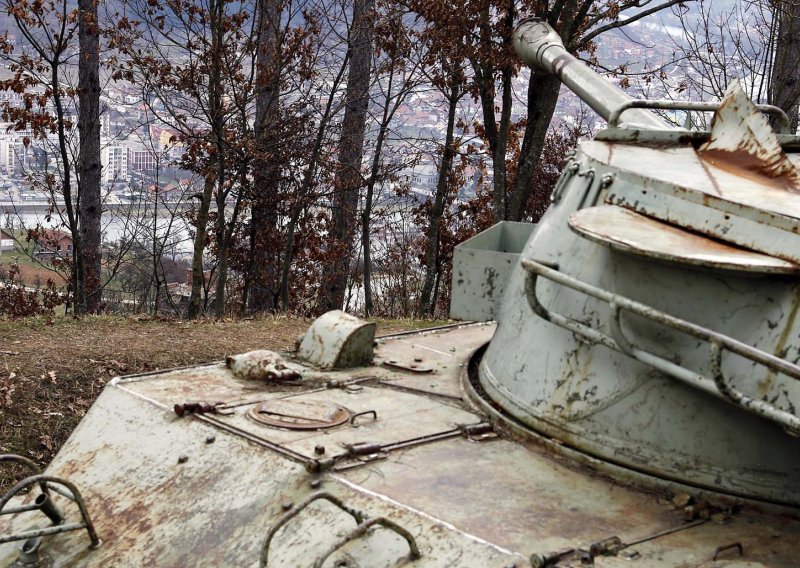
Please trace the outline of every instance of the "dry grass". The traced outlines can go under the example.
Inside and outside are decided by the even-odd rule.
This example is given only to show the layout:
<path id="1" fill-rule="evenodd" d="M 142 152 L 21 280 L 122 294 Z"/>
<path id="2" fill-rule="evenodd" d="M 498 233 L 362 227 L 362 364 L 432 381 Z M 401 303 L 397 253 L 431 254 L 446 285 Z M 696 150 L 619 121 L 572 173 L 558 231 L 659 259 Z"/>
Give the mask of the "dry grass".
<path id="1" fill-rule="evenodd" d="M 293 348 L 295 339 L 309 324 L 308 320 L 283 317 L 270 317 L 251 320 L 182 322 L 148 318 L 102 316 L 80 319 L 58 318 L 52 323 L 40 318 L 8 322 L 0 320 L 0 453 L 15 453 L 31 457 L 40 464 L 46 465 L 76 426 L 110 378 L 115 376 L 221 360 L 225 355 L 256 349 L 286 350 Z M 416 320 L 378 321 L 378 333 L 383 334 L 425 327 L 442 323 Z M 8 481 L 8 472 L 0 471 L 0 488 Z"/>

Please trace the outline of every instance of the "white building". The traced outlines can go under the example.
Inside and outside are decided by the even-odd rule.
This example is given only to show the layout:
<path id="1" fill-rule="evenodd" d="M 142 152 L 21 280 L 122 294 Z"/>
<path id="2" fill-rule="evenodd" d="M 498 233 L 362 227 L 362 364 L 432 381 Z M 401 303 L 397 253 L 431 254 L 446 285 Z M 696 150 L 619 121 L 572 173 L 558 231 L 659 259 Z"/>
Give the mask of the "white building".
<path id="1" fill-rule="evenodd" d="M 12 176 L 22 174 L 27 166 L 30 155 L 29 149 L 23 143 L 21 138 L 11 137 L 4 137 L 0 139 L 0 171 L 6 175 Z"/>
<path id="2" fill-rule="evenodd" d="M 426 198 L 432 196 L 435 190 L 438 179 L 438 168 L 436 164 L 429 162 L 417 164 L 410 168 L 406 168 L 399 172 L 399 181 L 407 184 L 413 192 Z"/>
<path id="3" fill-rule="evenodd" d="M 101 183 L 106 184 L 118 182 L 126 182 L 129 180 L 128 153 L 128 149 L 120 145 L 111 144 L 107 144 L 101 147 L 101 162 L 102 168 Z"/>
<path id="4" fill-rule="evenodd" d="M 22 172 L 27 165 L 27 161 L 31 158 L 31 153 L 23 142 L 24 138 L 28 138 L 32 144 L 33 138 L 33 133 L 29 130 L 22 130 L 20 131 L 11 129 L 13 125 L 9 123 L 0 123 L 0 171 L 6 175 L 14 175 Z"/>

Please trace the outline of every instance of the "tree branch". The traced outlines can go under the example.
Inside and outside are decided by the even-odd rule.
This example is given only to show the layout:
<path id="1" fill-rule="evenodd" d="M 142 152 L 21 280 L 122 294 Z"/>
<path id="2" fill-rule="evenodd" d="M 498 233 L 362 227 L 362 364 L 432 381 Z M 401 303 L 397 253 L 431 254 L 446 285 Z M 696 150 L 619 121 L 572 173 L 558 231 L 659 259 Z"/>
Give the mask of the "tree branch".
<path id="1" fill-rule="evenodd" d="M 575 41 L 571 42 L 570 47 L 574 47 L 579 43 L 588 43 L 598 36 L 608 31 L 626 26 L 647 16 L 677 4 L 684 3 L 688 0 L 669 0 L 642 11 L 624 20 L 618 20 L 596 28 Z"/>

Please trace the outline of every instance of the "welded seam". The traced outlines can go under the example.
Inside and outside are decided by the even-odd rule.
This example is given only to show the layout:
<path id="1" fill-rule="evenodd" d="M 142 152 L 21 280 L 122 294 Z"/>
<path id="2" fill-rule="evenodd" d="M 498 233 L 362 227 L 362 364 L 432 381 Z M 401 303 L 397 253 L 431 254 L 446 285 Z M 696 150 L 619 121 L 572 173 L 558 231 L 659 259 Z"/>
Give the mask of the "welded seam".
<path id="1" fill-rule="evenodd" d="M 472 534 L 462 531 L 450 523 L 404 503 L 395 500 L 383 494 L 369 490 L 357 484 L 335 474 L 330 474 L 331 478 L 347 486 L 355 491 L 408 511 L 420 516 L 428 520 L 444 526 L 449 530 L 477 543 L 487 546 L 503 554 L 514 556 L 520 558 L 527 558 L 523 555 L 506 549 Z"/>
<path id="2" fill-rule="evenodd" d="M 169 406 L 162 403 L 154 399 L 142 394 L 122 386 L 119 383 L 119 381 L 113 380 L 108 384 L 111 386 L 121 390 L 135 397 L 150 403 L 162 409 L 167 410 L 171 410 Z"/>
<path id="3" fill-rule="evenodd" d="M 404 340 L 398 340 L 398 342 L 402 343 L 423 349 L 442 355 L 443 355 L 451 358 L 455 356 L 451 353 L 448 353 L 423 345 Z"/>

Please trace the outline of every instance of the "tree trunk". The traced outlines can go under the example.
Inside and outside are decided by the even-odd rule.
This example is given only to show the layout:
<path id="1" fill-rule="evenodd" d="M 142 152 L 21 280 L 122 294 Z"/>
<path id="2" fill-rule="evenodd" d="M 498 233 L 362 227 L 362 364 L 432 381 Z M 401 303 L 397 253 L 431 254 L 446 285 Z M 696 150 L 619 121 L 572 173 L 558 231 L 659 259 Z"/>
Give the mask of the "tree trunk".
<path id="1" fill-rule="evenodd" d="M 155 191 L 153 205 L 152 227 L 151 240 L 152 238 L 151 253 L 152 266 L 151 269 L 151 285 L 154 289 L 154 294 L 152 311 L 152 315 L 157 315 L 159 310 L 161 280 L 159 272 L 159 268 L 161 264 L 158 230 L 159 193 L 160 174 L 159 176 L 160 169 L 157 164 L 155 178 Z"/>
<path id="2" fill-rule="evenodd" d="M 66 129 L 64 125 L 65 113 L 60 87 L 59 64 L 54 63 L 51 70 L 50 84 L 53 90 L 53 99 L 57 122 L 59 154 L 62 169 L 61 192 L 64 198 L 68 227 L 73 240 L 72 261 L 70 280 L 70 286 L 72 290 L 72 306 L 74 315 L 80 313 L 78 306 L 85 307 L 84 294 L 83 261 L 82 250 L 83 250 L 78 218 L 75 209 L 75 198 L 73 194 L 71 181 L 72 171 Z"/>
<path id="3" fill-rule="evenodd" d="M 460 93 L 459 85 L 453 80 L 450 86 L 450 92 L 448 98 L 448 118 L 446 134 L 441 163 L 438 176 L 434 203 L 430 210 L 427 234 L 426 263 L 425 278 L 420 298 L 419 311 L 420 316 L 432 315 L 435 306 L 431 298 L 438 270 L 439 248 L 439 233 L 441 218 L 444 212 L 445 203 L 455 153 L 454 142 L 454 133 L 456 112 Z"/>
<path id="4" fill-rule="evenodd" d="M 496 105 L 495 70 L 493 47 L 494 42 L 491 22 L 492 4 L 486 1 L 481 9 L 479 31 L 480 50 L 479 59 L 471 61 L 474 72 L 483 113 L 484 131 L 492 156 L 493 182 L 493 203 L 496 222 L 506 220 L 508 214 L 507 191 L 507 176 L 506 157 L 512 107 L 512 87 L 513 69 L 511 65 L 506 65 L 501 68 L 501 95 L 502 103 L 499 126 L 496 119 Z M 503 44 L 506 49 L 511 49 L 514 19 L 515 15 L 514 2 L 510 1 L 507 5 L 507 11 L 502 24 Z"/>
<path id="5" fill-rule="evenodd" d="M 279 294 L 282 310 L 289 310 L 289 280 L 294 250 L 295 238 L 297 225 L 303 210 L 302 200 L 304 196 L 300 195 L 293 206 L 286 228 L 286 235 L 282 254 L 281 273 L 279 288 Z"/>
<path id="6" fill-rule="evenodd" d="M 508 215 L 507 190 L 507 169 L 506 160 L 512 105 L 512 70 L 509 66 L 502 70 L 502 106 L 500 123 L 495 143 L 492 149 L 493 171 L 494 180 L 493 187 L 495 198 L 495 223 L 505 220 Z"/>
<path id="7" fill-rule="evenodd" d="M 209 67 L 208 105 L 210 118 L 212 143 L 216 152 L 213 171 L 206 171 L 204 190 L 201 197 L 201 204 L 198 212 L 192 269 L 192 286 L 187 316 L 191 318 L 197 317 L 206 307 L 209 295 L 203 284 L 203 254 L 209 218 L 210 207 L 216 185 L 224 207 L 224 198 L 221 194 L 224 184 L 224 154 L 225 150 L 224 131 L 224 109 L 222 93 L 222 55 L 223 49 L 222 42 L 224 34 L 223 24 L 225 0 L 214 0 L 210 3 L 211 25 L 211 45 Z M 224 223 L 224 208 L 217 210 L 217 215 L 222 217 Z M 202 297 L 205 290 L 205 298 Z"/>
<path id="8" fill-rule="evenodd" d="M 772 69 L 770 84 L 770 103 L 782 108 L 787 114 L 791 122 L 791 133 L 797 132 L 798 124 L 798 103 L 800 103 L 800 68 L 797 63 L 800 59 L 800 5 L 794 2 L 786 1 L 781 1 L 776 3 L 774 16 L 777 20 L 777 36 L 775 40 L 775 54 Z"/>
<path id="9" fill-rule="evenodd" d="M 101 266 L 100 262 L 101 216 L 102 209 L 100 185 L 101 179 L 99 102 L 100 94 L 99 69 L 99 36 L 96 0 L 79 0 L 79 43 L 80 47 L 78 92 L 79 100 L 79 151 L 78 176 L 80 185 L 79 220 L 84 289 L 81 305 L 75 305 L 79 313 L 95 313 L 100 309 L 101 295 Z"/>
<path id="10" fill-rule="evenodd" d="M 391 119 L 399 103 L 399 99 L 392 110 L 391 105 L 392 91 L 395 69 L 393 60 L 390 71 L 380 126 L 375 145 L 371 168 L 366 188 L 364 208 L 361 219 L 363 256 L 364 314 L 366 318 L 373 312 L 373 302 L 371 281 L 372 275 L 371 240 L 371 219 L 375 186 L 378 179 L 382 150 Z"/>
<path id="11" fill-rule="evenodd" d="M 256 142 L 257 156 L 254 162 L 254 191 L 251 213 L 250 274 L 248 292 L 249 309 L 253 312 L 271 311 L 277 308 L 275 246 L 274 240 L 277 226 L 277 213 L 280 167 L 275 146 L 277 142 L 273 135 L 280 119 L 280 55 L 279 34 L 281 15 L 281 0 L 259 0 L 259 25 L 256 64 L 256 112 L 254 128 Z"/>
<path id="12" fill-rule="evenodd" d="M 371 69 L 372 45 L 371 12 L 375 0 L 355 0 L 349 41 L 350 61 L 346 92 L 346 105 L 338 151 L 338 167 L 334 181 L 334 193 L 332 201 L 332 221 L 328 243 L 328 257 L 322 271 L 321 282 L 317 300 L 317 312 L 342 308 L 350 264 L 353 254 L 354 235 L 357 222 L 357 211 L 359 191 L 362 182 L 361 169 L 368 104 Z"/>
<path id="13" fill-rule="evenodd" d="M 215 233 L 217 244 L 217 263 L 214 306 L 214 317 L 222 319 L 225 315 L 225 294 L 227 281 L 229 240 L 227 237 L 225 208 L 226 204 L 226 195 L 218 183 L 217 190 L 217 215 L 215 225 Z M 220 170 L 224 169 L 224 163 L 220 163 Z M 235 224 L 235 219 L 230 222 Z"/>
<path id="14" fill-rule="evenodd" d="M 522 221 L 527 203 L 531 195 L 533 174 L 542 152 L 550 123 L 558 100 L 561 83 L 556 76 L 538 72 L 532 70 L 528 90 L 527 101 L 528 117 L 517 169 L 517 173 L 509 206 L 508 218 L 517 221 Z"/>
<path id="15" fill-rule="evenodd" d="M 214 184 L 213 180 L 206 178 L 196 222 L 196 232 L 193 251 L 192 268 L 191 291 L 187 313 L 187 317 L 191 319 L 200 316 L 203 311 L 203 301 L 202 297 L 203 287 L 203 256 L 206 238 L 206 231 L 208 226 L 210 205 L 213 194 Z"/>

